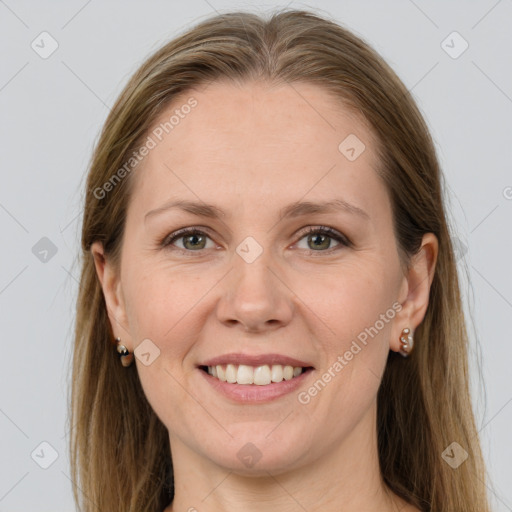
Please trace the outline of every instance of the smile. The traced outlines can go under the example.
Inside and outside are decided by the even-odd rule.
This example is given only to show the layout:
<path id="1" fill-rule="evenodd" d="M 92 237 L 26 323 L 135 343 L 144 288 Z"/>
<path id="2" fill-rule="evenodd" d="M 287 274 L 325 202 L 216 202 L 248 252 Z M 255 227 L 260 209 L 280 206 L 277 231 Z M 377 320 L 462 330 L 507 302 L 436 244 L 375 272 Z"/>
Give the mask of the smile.
<path id="1" fill-rule="evenodd" d="M 296 366 L 275 364 L 271 365 L 267 364 L 257 366 L 228 364 L 226 365 L 203 366 L 199 367 L 213 377 L 221 381 L 233 384 L 252 385 L 257 385 L 262 386 L 274 383 L 279 383 L 284 380 L 288 381 L 299 376 L 310 368 Z"/>

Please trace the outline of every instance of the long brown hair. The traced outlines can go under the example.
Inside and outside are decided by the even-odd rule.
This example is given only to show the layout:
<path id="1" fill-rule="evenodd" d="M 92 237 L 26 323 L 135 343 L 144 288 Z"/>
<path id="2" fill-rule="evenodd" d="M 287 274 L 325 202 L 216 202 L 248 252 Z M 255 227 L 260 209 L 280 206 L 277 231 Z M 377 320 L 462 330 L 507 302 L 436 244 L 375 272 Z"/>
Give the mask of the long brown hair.
<path id="1" fill-rule="evenodd" d="M 217 80 L 263 80 L 279 83 L 308 82 L 322 87 L 365 118 L 377 139 L 380 167 L 377 171 L 386 184 L 392 203 L 394 230 L 404 267 L 419 248 L 424 233 L 433 232 L 439 241 L 439 253 L 425 318 L 415 333 L 415 350 L 407 361 L 391 351 L 378 395 L 378 447 L 382 477 L 391 490 L 423 511 L 440 512 L 449 511 L 488 512 L 485 469 L 473 414 L 468 379 L 468 340 L 454 252 L 445 211 L 442 175 L 428 128 L 410 93 L 392 70 L 370 46 L 337 23 L 305 11 L 287 10 L 274 12 L 268 19 L 246 12 L 234 12 L 209 18 L 165 45 L 146 60 L 126 85 L 107 119 L 94 152 L 87 181 L 82 231 L 82 269 L 77 307 L 72 374 L 70 456 L 75 499 L 81 511 L 161 512 L 174 495 L 168 432 L 149 405 L 141 387 L 135 365 L 122 367 L 115 352 L 106 306 L 90 250 L 92 242 L 102 241 L 107 257 L 118 263 L 129 196 L 132 170 L 119 171 L 143 143 L 158 115 L 181 93 Z M 443 452 L 455 441 L 470 455 L 456 470 L 443 459 Z"/>

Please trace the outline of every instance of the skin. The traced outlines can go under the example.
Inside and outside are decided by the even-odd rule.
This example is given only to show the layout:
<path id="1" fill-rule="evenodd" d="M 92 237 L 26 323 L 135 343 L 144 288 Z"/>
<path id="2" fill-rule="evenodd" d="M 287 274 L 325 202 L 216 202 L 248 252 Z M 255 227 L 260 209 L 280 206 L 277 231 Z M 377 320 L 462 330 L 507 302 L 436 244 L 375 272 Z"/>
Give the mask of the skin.
<path id="1" fill-rule="evenodd" d="M 392 225 L 391 206 L 386 188 L 376 172 L 375 140 L 367 125 L 317 85 L 302 83 L 291 86 L 252 82 L 238 86 L 220 82 L 183 94 L 160 117 L 164 121 L 192 95 L 198 104 L 148 155 L 133 176 L 135 186 L 127 214 L 120 268 L 105 258 L 100 242 L 91 247 L 114 333 L 131 352 L 147 337 L 160 349 L 160 355 L 147 367 L 136 357 L 135 362 L 146 397 L 169 432 L 176 489 L 175 499 L 164 511 L 269 511 L 336 511 L 342 503 L 344 512 L 416 510 L 391 492 L 382 482 L 378 462 L 376 424 L 376 397 L 389 350 L 399 351 L 402 328 L 415 329 L 424 319 L 438 251 L 436 236 L 425 234 L 422 247 L 405 275 L 401 269 Z M 359 333 L 371 326 L 397 302 L 402 308 L 307 405 L 298 402 L 296 391 L 267 404 L 236 404 L 213 390 L 196 365 L 229 351 L 256 354 L 275 352 L 313 363 L 314 370 L 301 390 L 306 390 L 348 350 Z M 346 212 L 323 213 L 279 220 L 279 209 L 298 200 L 320 201 L 341 198 L 366 211 L 368 219 Z M 174 198 L 213 203 L 227 213 L 220 220 L 200 217 L 176 209 L 144 216 Z M 318 236 L 302 234 L 305 227 L 332 226 L 353 243 L 347 247 L 332 238 L 317 241 Z M 198 227 L 209 237 L 202 241 L 189 237 L 177 239 L 170 247 L 160 247 L 159 240 L 183 227 Z M 350 134 L 355 134 L 367 147 L 355 161 L 349 161 L 337 147 Z M 249 264 L 235 250 L 248 235 L 255 239 L 264 252 Z M 256 446 L 262 458 L 250 468 L 243 464 L 236 454 L 248 442 Z"/>

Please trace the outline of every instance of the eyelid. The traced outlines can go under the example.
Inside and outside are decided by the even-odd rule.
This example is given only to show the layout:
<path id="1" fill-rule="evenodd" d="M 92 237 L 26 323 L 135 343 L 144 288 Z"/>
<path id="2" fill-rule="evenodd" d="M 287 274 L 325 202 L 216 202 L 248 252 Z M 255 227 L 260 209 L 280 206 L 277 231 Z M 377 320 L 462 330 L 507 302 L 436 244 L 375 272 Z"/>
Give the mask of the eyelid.
<path id="1" fill-rule="evenodd" d="M 202 235 L 202 234 L 206 235 L 211 239 L 212 239 L 209 228 L 201 226 L 192 226 L 190 227 L 181 228 L 166 235 L 159 242 L 159 247 L 165 248 L 172 245 L 173 242 L 177 240 L 186 236 L 190 236 L 196 234 Z M 183 249 L 177 247 L 175 249 L 184 251 Z M 195 252 L 193 251 L 185 251 L 187 252 Z"/>
<path id="2" fill-rule="evenodd" d="M 351 241 L 347 236 L 335 229 L 328 226 L 318 225 L 307 226 L 304 230 L 299 231 L 296 235 L 300 237 L 299 240 L 305 236 L 311 233 L 317 233 L 324 234 L 334 239 L 348 247 L 353 245 Z M 316 251 L 319 252 L 329 252 L 327 251 Z"/>

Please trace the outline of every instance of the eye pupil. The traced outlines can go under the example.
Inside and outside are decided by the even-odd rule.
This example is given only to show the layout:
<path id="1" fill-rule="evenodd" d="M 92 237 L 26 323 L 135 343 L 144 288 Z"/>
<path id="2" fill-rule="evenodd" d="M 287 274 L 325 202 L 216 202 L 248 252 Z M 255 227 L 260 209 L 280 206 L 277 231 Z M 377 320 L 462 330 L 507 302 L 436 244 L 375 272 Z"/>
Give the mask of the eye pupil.
<path id="1" fill-rule="evenodd" d="M 199 235 L 195 234 L 193 234 L 184 237 L 184 244 L 188 249 L 187 245 L 187 241 L 191 239 L 195 240 L 195 242 L 192 242 L 192 248 L 196 248 L 198 247 L 197 242 L 198 239 L 204 243 L 204 236 Z M 203 248 L 202 246 L 199 248 Z"/>
<path id="2" fill-rule="evenodd" d="M 330 244 L 329 239 L 330 238 L 326 236 L 321 234 L 316 234 L 312 235 L 312 237 L 315 241 L 313 243 L 316 248 L 320 247 L 321 248 L 328 248 Z M 318 238 L 321 238 L 324 243 L 327 239 L 327 242 L 326 247 L 322 246 L 322 242 L 318 243 L 317 242 Z"/>

